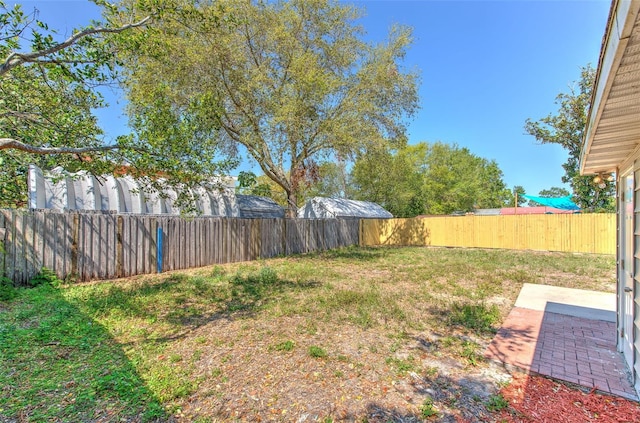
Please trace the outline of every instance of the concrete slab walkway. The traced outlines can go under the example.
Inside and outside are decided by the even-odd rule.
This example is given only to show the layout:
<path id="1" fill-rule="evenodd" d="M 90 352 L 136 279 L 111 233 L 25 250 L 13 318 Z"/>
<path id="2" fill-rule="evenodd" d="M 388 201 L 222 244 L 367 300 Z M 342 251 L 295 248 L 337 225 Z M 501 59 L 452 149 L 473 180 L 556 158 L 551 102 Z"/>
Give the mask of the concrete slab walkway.
<path id="1" fill-rule="evenodd" d="M 622 356 L 616 349 L 615 294 L 529 284 L 524 284 L 515 305 L 485 353 L 486 357 L 503 365 L 577 384 L 637 401 L 638 396 L 630 381 L 630 374 Z"/>

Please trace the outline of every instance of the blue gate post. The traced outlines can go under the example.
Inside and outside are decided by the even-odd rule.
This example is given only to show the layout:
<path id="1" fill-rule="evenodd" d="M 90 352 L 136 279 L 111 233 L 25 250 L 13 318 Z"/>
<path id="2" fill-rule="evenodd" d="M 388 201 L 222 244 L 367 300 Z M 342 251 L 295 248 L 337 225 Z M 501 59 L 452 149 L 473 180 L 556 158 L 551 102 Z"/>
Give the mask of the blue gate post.
<path id="1" fill-rule="evenodd" d="M 158 226 L 157 231 L 157 271 L 158 273 L 162 273 L 163 267 L 163 232 L 162 227 Z"/>

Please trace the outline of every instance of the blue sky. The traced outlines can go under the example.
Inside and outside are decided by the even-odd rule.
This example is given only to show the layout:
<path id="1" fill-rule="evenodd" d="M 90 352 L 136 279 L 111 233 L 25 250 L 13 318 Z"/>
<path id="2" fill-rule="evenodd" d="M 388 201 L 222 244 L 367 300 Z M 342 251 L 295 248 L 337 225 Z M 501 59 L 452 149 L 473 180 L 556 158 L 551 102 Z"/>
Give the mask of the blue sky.
<path id="1" fill-rule="evenodd" d="M 413 26 L 415 39 L 403 65 L 407 68 L 419 70 L 421 74 L 420 97 L 421 110 L 409 123 L 409 143 L 440 141 L 466 147 L 476 155 L 497 161 L 508 186 L 523 185 L 528 194 L 535 195 L 542 189 L 561 185 L 562 165 L 567 155 L 559 146 L 537 144 L 534 138 L 523 133 L 526 118 L 538 119 L 558 110 L 554 102 L 557 93 L 568 91 L 572 82 L 579 78 L 580 67 L 590 63 L 596 67 L 610 5 L 610 1 L 424 1 L 361 0 L 351 2 L 366 9 L 366 15 L 360 22 L 370 39 L 383 42 L 393 22 Z M 25 10 L 40 9 L 40 18 L 62 34 L 100 17 L 98 8 L 90 2 L 82 0 L 52 1 L 21 1 Z M 115 135 L 127 132 L 126 119 L 121 112 L 123 101 L 110 97 L 111 109 L 98 113 L 101 123 L 108 134 Z M 242 169 L 252 166 L 247 162 Z"/>

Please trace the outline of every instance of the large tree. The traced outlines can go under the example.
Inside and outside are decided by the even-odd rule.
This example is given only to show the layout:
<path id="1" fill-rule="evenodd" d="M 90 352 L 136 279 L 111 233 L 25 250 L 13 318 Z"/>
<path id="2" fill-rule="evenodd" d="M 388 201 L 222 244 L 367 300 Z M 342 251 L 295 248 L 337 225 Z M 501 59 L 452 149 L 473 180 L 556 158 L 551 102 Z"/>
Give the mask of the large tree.
<path id="1" fill-rule="evenodd" d="M 496 208 L 505 206 L 511 198 L 511 194 L 503 180 L 503 174 L 495 160 L 488 160 L 475 155 L 466 148 L 437 142 L 429 146 L 424 175 L 424 192 L 427 212 L 431 214 L 447 214 L 457 211 L 470 212 L 477 208 Z"/>
<path id="2" fill-rule="evenodd" d="M 369 152 L 357 160 L 352 171 L 352 176 L 358 199 L 373 201 L 382 205 L 396 216 L 409 217 L 424 213 L 435 214 L 449 214 L 455 211 L 471 212 L 476 208 L 492 208 L 505 206 L 511 199 L 512 195 L 503 180 L 503 175 L 496 162 L 479 157 L 471 153 L 468 149 L 438 142 L 433 144 L 422 143 L 407 146 L 396 151 L 380 150 Z"/>
<path id="3" fill-rule="evenodd" d="M 526 194 L 524 187 L 520 186 L 521 185 L 517 185 L 513 187 L 510 193 L 510 197 L 507 203 L 508 207 L 520 207 L 528 201 L 522 196 Z M 517 199 L 517 204 L 515 203 Z"/>
<path id="4" fill-rule="evenodd" d="M 0 0 L 0 207 L 20 207 L 26 205 L 27 187 L 26 175 L 29 164 L 35 164 L 46 170 L 60 165 L 69 171 L 85 170 L 97 176 L 115 172 L 121 174 L 123 170 L 145 181 L 145 190 L 162 190 L 168 186 L 177 189 L 180 195 L 177 203 L 186 209 L 194 203 L 189 188 L 209 180 L 222 168 L 233 163 L 226 161 L 217 162 L 213 160 L 218 154 L 217 144 L 198 142 L 197 148 L 191 140 L 166 137 L 160 141 L 139 135 L 125 136 L 114 139 L 106 138 L 95 117 L 93 110 L 107 106 L 100 91 L 101 87 L 116 87 L 119 55 L 116 38 L 142 35 L 152 23 L 161 21 L 161 10 L 147 10 L 137 18 L 119 22 L 92 22 L 63 38 L 42 20 L 37 9 L 27 14 L 19 4 L 9 8 Z M 166 130 L 170 135 L 190 126 L 188 121 Z M 96 0 L 98 4 L 111 8 L 107 2 Z"/>
<path id="5" fill-rule="evenodd" d="M 562 165 L 565 173 L 561 181 L 569 184 L 573 191 L 573 199 L 583 210 L 594 212 L 615 210 L 615 186 L 613 182 L 604 181 L 602 186 L 593 183 L 593 176 L 581 176 L 579 172 L 580 155 L 584 133 L 586 128 L 595 74 L 595 70 L 589 66 L 581 68 L 581 78 L 571 86 L 569 92 L 558 94 L 555 102 L 558 106 L 558 111 L 536 121 L 527 118 L 525 125 L 526 132 L 535 137 L 537 141 L 543 144 L 551 143 L 560 145 L 568 152 L 568 160 Z"/>
<path id="6" fill-rule="evenodd" d="M 355 199 L 376 202 L 397 217 L 412 217 L 424 213 L 425 209 L 423 194 L 423 181 L 422 168 L 426 159 L 427 148 L 426 144 L 408 145 L 396 152 L 385 148 L 372 149 L 358 157 L 351 172 L 351 180 Z"/>
<path id="7" fill-rule="evenodd" d="M 300 207 L 308 200 L 313 197 L 346 198 L 354 198 L 354 191 L 349 182 L 349 175 L 344 161 L 338 160 L 335 162 L 322 162 L 312 170 L 308 171 L 308 175 L 303 184 L 299 193 L 297 206 Z M 287 207 L 288 202 L 286 192 L 276 182 L 264 175 L 257 176 L 252 172 L 243 171 L 239 173 L 237 192 L 240 194 L 248 194 L 269 197 L 284 207 Z"/>
<path id="8" fill-rule="evenodd" d="M 230 154 L 246 154 L 258 163 L 262 171 L 286 192 L 291 215 L 295 212 L 302 187 L 319 161 L 338 155 L 348 157 L 359 151 L 390 142 L 404 143 L 404 119 L 417 108 L 416 73 L 402 71 L 400 64 L 411 41 L 411 30 L 394 26 L 387 41 L 378 45 L 365 42 L 362 29 L 354 23 L 361 13 L 354 7 L 328 0 L 301 0 L 262 2 L 221 0 L 216 2 L 194 2 L 191 11 L 150 29 L 137 40 L 128 39 L 131 54 L 123 61 L 128 74 L 125 80 L 134 127 L 148 138 L 162 137 L 165 130 L 187 121 L 202 134 L 216 136 Z"/>

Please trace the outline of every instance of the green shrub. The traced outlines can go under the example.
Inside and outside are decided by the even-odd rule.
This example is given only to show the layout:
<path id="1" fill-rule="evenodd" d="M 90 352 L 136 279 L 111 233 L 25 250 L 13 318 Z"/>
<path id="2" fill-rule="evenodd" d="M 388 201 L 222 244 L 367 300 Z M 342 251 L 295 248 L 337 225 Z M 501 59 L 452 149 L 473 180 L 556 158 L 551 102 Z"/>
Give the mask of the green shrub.
<path id="1" fill-rule="evenodd" d="M 434 406 L 433 400 L 430 398 L 426 398 L 423 403 L 420 410 L 423 418 L 429 418 L 437 415 L 437 411 Z"/>
<path id="2" fill-rule="evenodd" d="M 29 280 L 29 287 L 35 287 L 43 285 L 55 287 L 59 287 L 63 282 L 56 276 L 55 272 L 45 267 L 43 267 L 39 273 Z"/>
<path id="3" fill-rule="evenodd" d="M 289 352 L 293 350 L 295 346 L 295 342 L 291 340 L 286 341 L 278 344 L 273 347 L 277 351 L 282 351 Z"/>
<path id="4" fill-rule="evenodd" d="M 485 404 L 488 411 L 495 412 L 499 412 L 505 409 L 509 406 L 509 402 L 501 395 L 500 394 L 496 395 L 492 395 Z"/>
<path id="5" fill-rule="evenodd" d="M 309 354 L 311 357 L 318 358 L 324 358 L 328 355 L 326 351 L 322 348 L 317 346 L 310 346 L 309 349 Z"/>
<path id="6" fill-rule="evenodd" d="M 449 322 L 453 325 L 459 325 L 480 333 L 491 333 L 495 332 L 493 325 L 499 321 L 500 317 L 500 313 L 499 309 L 495 304 L 488 307 L 485 303 L 475 304 L 467 304 L 453 303 L 449 317 Z"/>
<path id="7" fill-rule="evenodd" d="M 2 276 L 0 279 L 0 301 L 10 301 L 18 295 L 18 291 L 14 286 L 12 280 L 6 277 Z"/>

